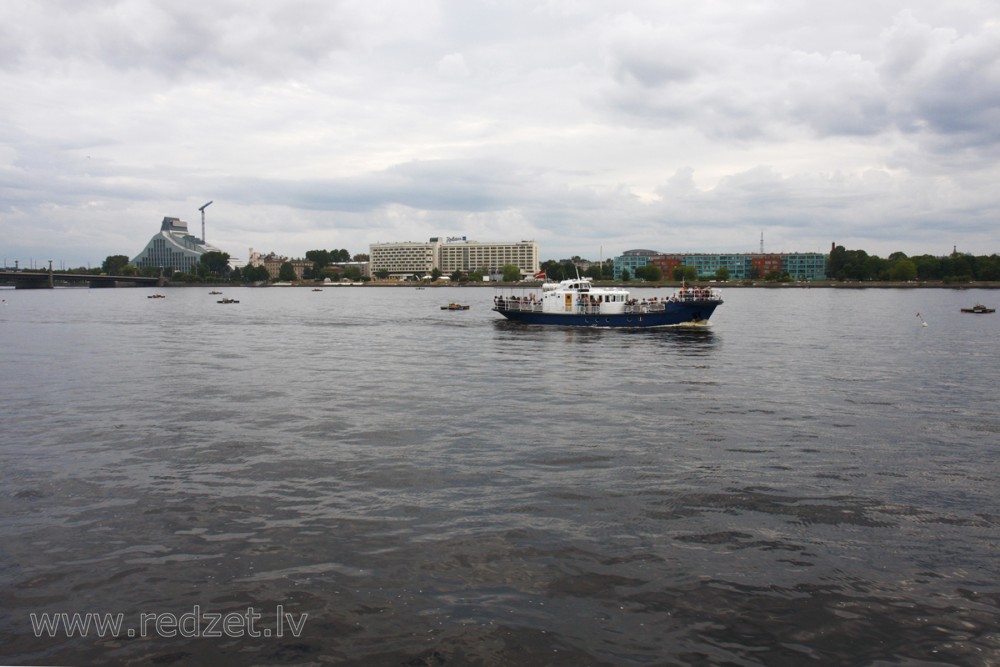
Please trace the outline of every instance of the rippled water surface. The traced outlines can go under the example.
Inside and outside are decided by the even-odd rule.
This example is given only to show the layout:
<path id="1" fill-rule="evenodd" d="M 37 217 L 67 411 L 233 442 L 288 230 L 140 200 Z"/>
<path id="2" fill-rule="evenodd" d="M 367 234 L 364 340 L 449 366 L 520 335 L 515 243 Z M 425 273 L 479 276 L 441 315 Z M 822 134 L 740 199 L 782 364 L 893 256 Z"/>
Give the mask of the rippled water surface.
<path id="1" fill-rule="evenodd" d="M 680 665 L 1000 665 L 1000 419 L 996 413 L 1000 315 L 961 315 L 958 308 L 980 301 L 996 306 L 997 292 L 934 290 L 729 289 L 708 330 L 604 331 L 522 326 L 491 314 L 492 289 L 325 288 L 225 289 L 241 303 L 221 306 L 205 289 L 188 287 L 154 301 L 146 289 L 5 291 L 0 313 L 0 510 L 0 661 L 11 664 Z M 141 614 L 184 614 L 195 610 L 220 614 L 259 611 L 268 636 L 199 636 L 151 632 L 146 636 L 35 636 L 31 614 L 122 613 L 126 628 L 137 628 Z M 275 636 L 277 608 L 298 618 L 307 614 L 300 636 Z M 449 300 L 470 303 L 470 311 L 440 311 Z"/>

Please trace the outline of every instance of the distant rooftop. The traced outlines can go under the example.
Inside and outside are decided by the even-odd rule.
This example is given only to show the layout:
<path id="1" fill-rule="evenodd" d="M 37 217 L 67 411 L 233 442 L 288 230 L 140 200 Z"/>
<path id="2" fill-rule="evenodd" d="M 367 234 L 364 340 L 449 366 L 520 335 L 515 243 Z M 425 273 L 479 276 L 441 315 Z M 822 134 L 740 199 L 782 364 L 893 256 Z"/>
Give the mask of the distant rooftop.
<path id="1" fill-rule="evenodd" d="M 622 252 L 624 256 L 655 256 L 663 253 L 657 251 L 645 249 L 633 249 Z"/>
<path id="2" fill-rule="evenodd" d="M 164 217 L 161 226 L 161 231 L 174 232 L 178 232 L 186 234 L 189 233 L 188 227 L 188 223 L 177 218 L 173 217 Z"/>

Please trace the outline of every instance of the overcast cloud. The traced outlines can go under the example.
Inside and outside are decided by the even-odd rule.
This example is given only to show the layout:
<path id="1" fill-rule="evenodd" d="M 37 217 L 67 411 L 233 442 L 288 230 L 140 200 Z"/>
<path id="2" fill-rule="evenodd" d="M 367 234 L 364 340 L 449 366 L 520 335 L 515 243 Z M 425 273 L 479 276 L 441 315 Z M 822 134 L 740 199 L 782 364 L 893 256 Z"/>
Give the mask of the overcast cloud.
<path id="1" fill-rule="evenodd" d="M 762 231 L 768 251 L 828 251 L 831 242 L 876 253 L 996 253 L 1000 199 L 1000 6 L 994 0 L 942 2 L 877 0 L 724 2 L 554 0 L 531 2 L 472 0 L 5 0 L 0 6 L 0 249 L 8 263 L 98 264 L 109 254 L 136 255 L 166 216 L 180 217 L 200 231 L 199 205 L 215 200 L 206 213 L 208 241 L 243 260 L 249 247 L 297 257 L 314 248 L 346 248 L 357 254 L 376 241 L 422 241 L 437 235 L 464 235 L 482 241 L 536 239 L 546 258 L 612 256 L 636 247 L 675 251 L 744 252 L 757 250 Z"/>

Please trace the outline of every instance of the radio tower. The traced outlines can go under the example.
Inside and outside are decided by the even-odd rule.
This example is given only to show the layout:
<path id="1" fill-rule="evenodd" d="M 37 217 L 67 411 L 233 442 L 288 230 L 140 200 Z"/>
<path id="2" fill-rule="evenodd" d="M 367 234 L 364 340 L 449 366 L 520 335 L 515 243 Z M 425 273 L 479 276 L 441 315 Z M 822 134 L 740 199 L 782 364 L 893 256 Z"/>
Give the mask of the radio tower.
<path id="1" fill-rule="evenodd" d="M 204 244 L 206 243 L 205 234 L 205 210 L 208 206 L 212 204 L 214 200 L 212 200 L 200 207 L 199 210 L 201 213 L 202 237 L 202 243 Z"/>
<path id="2" fill-rule="evenodd" d="M 760 245 L 760 251 L 759 249 L 760 254 L 764 254 L 764 234 L 762 230 L 761 232 Z"/>

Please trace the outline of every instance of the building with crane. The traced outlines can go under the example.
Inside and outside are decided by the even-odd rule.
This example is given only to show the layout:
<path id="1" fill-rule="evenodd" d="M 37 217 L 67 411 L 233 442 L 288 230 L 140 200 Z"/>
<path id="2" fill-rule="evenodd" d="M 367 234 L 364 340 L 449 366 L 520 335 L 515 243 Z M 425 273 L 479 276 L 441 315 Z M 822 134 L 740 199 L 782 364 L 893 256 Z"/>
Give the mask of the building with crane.
<path id="1" fill-rule="evenodd" d="M 174 217 L 164 217 L 159 233 L 153 236 L 142 251 L 132 259 L 131 263 L 140 268 L 163 268 L 165 274 L 179 272 L 191 273 L 200 262 L 202 255 L 208 252 L 223 252 L 218 248 L 207 244 L 204 239 L 204 210 L 211 202 L 200 208 L 202 215 L 202 238 L 200 239 L 190 233 L 186 222 Z"/>

